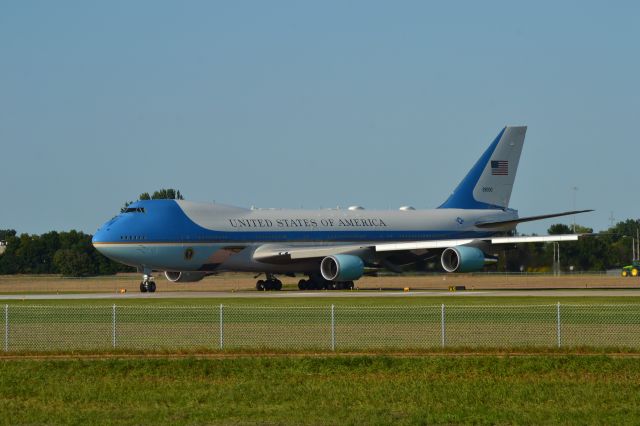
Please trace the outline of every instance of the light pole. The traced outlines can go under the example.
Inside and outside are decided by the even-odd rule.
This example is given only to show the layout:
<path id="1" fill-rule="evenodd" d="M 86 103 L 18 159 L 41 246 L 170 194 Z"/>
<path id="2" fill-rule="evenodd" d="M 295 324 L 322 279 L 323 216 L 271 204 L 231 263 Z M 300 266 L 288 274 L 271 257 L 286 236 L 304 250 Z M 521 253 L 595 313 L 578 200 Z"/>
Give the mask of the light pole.
<path id="1" fill-rule="evenodd" d="M 552 242 L 553 248 L 553 265 L 554 275 L 560 275 L 560 257 L 559 242 Z"/>
<path id="2" fill-rule="evenodd" d="M 572 188 L 573 192 L 573 209 L 575 212 L 576 208 L 576 200 L 578 188 L 577 186 L 573 186 Z M 575 213 L 573 216 L 573 232 L 575 235 L 576 229 L 576 222 Z"/>
<path id="3" fill-rule="evenodd" d="M 623 238 L 631 238 L 632 242 L 632 262 L 639 260 L 640 256 L 640 247 L 637 246 L 640 244 L 640 240 L 636 237 L 631 236 L 627 235 L 623 235 Z"/>

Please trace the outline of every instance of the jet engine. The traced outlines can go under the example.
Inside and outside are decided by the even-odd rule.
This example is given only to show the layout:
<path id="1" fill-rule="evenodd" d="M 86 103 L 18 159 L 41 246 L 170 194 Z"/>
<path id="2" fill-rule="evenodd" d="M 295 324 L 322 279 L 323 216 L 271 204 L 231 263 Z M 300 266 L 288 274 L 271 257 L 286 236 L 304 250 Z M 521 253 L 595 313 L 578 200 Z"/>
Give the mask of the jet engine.
<path id="1" fill-rule="evenodd" d="M 359 279 L 364 274 L 364 263 L 360 257 L 352 255 L 339 254 L 325 257 L 322 261 L 320 267 L 320 271 L 323 278 L 329 281 L 350 281 Z"/>
<path id="2" fill-rule="evenodd" d="M 486 264 L 495 262 L 497 259 L 487 258 L 484 252 L 478 248 L 465 246 L 460 246 L 456 247 L 451 247 L 444 250 L 441 256 L 441 264 L 445 271 L 450 272 L 472 272 L 481 270 Z"/>
<path id="3" fill-rule="evenodd" d="M 170 281 L 175 283 L 192 282 L 196 282 L 202 280 L 206 276 L 206 272 L 187 272 L 169 271 L 165 271 L 165 277 Z"/>

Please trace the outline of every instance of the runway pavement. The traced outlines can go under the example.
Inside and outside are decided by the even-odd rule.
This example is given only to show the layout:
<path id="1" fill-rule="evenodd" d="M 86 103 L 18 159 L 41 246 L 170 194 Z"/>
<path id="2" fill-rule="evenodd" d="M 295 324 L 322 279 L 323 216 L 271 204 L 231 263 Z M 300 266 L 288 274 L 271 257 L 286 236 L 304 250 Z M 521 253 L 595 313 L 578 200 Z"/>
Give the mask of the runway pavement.
<path id="1" fill-rule="evenodd" d="M 260 298 L 264 299 L 279 298 L 356 298 L 381 297 L 505 297 L 640 297 L 640 289 L 571 289 L 517 290 L 483 290 L 450 292 L 446 291 L 412 291 L 406 292 L 393 290 L 389 291 L 368 290 L 346 291 L 287 291 L 271 292 L 241 291 L 237 292 L 225 291 L 191 292 L 192 291 L 145 293 L 76 293 L 54 294 L 14 294 L 0 295 L 0 300 L 84 300 L 107 299 L 119 300 L 128 299 L 165 299 L 186 298 L 190 299 L 207 298 Z"/>

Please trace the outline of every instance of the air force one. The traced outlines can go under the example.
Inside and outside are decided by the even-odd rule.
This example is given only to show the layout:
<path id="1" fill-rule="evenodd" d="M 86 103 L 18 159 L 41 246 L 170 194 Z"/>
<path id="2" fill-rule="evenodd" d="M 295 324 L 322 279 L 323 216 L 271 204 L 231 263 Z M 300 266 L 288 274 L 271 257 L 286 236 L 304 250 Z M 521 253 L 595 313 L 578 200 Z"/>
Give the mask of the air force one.
<path id="1" fill-rule="evenodd" d="M 277 275 L 301 275 L 309 278 L 299 280 L 299 289 L 344 289 L 353 287 L 353 282 L 368 273 L 383 269 L 400 272 L 403 266 L 431 259 L 438 262 L 445 272 L 466 272 L 479 271 L 486 265 L 497 261 L 496 246 L 530 242 L 569 241 L 578 239 L 579 235 L 563 235 L 527 237 L 507 236 L 519 223 L 591 211 L 586 210 L 522 217 L 508 206 L 526 132 L 526 126 L 507 127 L 502 130 L 446 201 L 436 209 L 420 210 L 406 206 L 394 211 L 365 210 L 360 207 L 324 210 L 249 209 L 219 204 L 208 204 L 177 200 L 158 200 L 138 201 L 128 206 L 125 211 L 104 224 L 93 237 L 93 245 L 106 256 L 119 262 L 136 267 L 143 276 L 139 291 L 153 293 L 157 287 L 151 273 L 162 270 L 168 280 L 174 282 L 196 282 L 208 275 L 226 271 L 240 271 L 264 274 L 267 278 L 256 283 L 257 290 L 279 290 L 283 286 Z"/>

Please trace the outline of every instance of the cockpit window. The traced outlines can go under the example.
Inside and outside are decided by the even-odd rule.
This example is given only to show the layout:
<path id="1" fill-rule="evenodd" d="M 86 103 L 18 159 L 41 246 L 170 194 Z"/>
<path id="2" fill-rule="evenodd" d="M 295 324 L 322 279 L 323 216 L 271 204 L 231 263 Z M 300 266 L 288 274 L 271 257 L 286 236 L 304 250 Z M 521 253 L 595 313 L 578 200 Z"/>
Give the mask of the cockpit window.
<path id="1" fill-rule="evenodd" d="M 124 210 L 124 213 L 144 213 L 144 208 L 140 207 L 135 207 L 137 208 L 128 208 Z"/>

